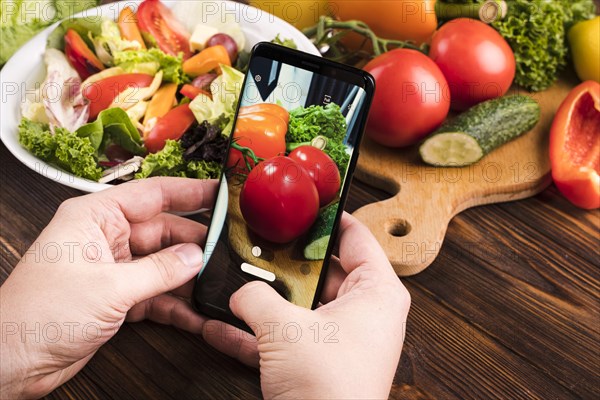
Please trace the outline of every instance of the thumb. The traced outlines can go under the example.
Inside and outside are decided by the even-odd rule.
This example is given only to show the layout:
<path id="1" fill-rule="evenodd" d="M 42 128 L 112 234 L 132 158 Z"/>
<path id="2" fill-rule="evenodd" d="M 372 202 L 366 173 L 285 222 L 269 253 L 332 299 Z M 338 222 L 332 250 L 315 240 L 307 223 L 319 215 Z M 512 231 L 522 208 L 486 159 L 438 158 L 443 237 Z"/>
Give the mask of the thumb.
<path id="1" fill-rule="evenodd" d="M 203 262 L 203 252 L 197 244 L 187 243 L 173 246 L 162 250 L 135 261 L 123 264 L 119 268 L 122 275 L 119 280 L 123 283 L 126 300 L 131 301 L 133 305 L 181 286 L 194 277 L 199 271 Z"/>
<path id="2" fill-rule="evenodd" d="M 237 317 L 245 322 L 254 332 L 258 337 L 262 325 L 266 323 L 278 322 L 285 318 L 289 318 L 291 313 L 295 310 L 296 306 L 290 303 L 280 295 L 270 286 L 264 282 L 260 281 L 254 281 L 246 284 L 239 289 L 231 296 L 229 305 L 231 310 Z"/>

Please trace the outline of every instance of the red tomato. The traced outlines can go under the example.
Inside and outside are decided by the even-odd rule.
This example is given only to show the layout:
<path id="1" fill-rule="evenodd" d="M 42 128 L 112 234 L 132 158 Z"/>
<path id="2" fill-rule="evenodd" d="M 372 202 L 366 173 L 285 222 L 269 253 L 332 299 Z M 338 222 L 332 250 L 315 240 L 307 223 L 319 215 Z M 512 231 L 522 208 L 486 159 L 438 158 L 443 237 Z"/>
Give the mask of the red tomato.
<path id="1" fill-rule="evenodd" d="M 144 140 L 144 143 L 149 152 L 154 153 L 163 149 L 167 139 L 178 140 L 191 126 L 194 122 L 195 118 L 189 107 L 189 104 L 184 104 L 171 109 L 168 113 L 162 117 L 159 117 L 155 125 Z"/>
<path id="2" fill-rule="evenodd" d="M 320 207 L 325 206 L 335 199 L 340 188 L 341 183 L 341 179 L 338 167 L 335 163 L 328 155 L 318 148 L 311 146 L 301 146 L 290 152 L 289 157 L 305 168 L 315 183 L 319 195 Z"/>
<path id="3" fill-rule="evenodd" d="M 104 69 L 104 66 L 96 56 L 89 48 L 82 38 L 76 31 L 69 29 L 65 35 L 65 53 L 70 63 L 84 81 L 90 76 Z"/>
<path id="4" fill-rule="evenodd" d="M 312 179 L 305 169 L 296 162 L 287 157 L 279 156 L 262 162 L 252 169 L 245 182 L 240 194 L 240 208 L 243 216 L 251 230 L 264 239 L 277 243 L 287 243 L 297 238 L 308 230 L 314 222 L 317 216 L 319 208 L 319 198 L 317 189 Z"/>
<path id="5" fill-rule="evenodd" d="M 445 24 L 433 35 L 429 56 L 439 67 L 448 81 L 451 95 L 452 109 L 460 111 L 467 109 L 478 103 L 504 95 L 510 87 L 514 79 L 516 66 L 514 55 L 509 45 L 496 30 L 482 22 L 473 19 L 459 18 Z"/>
<path id="6" fill-rule="evenodd" d="M 132 87 L 141 88 L 151 86 L 154 76 L 146 74 L 123 74 L 106 78 L 94 83 L 85 86 L 82 92 L 83 96 L 90 101 L 90 110 L 89 121 L 94 120 L 100 112 L 108 108 L 118 95 L 126 89 Z"/>
<path id="7" fill-rule="evenodd" d="M 429 58 L 416 50 L 404 49 L 396 49 L 378 56 L 366 65 L 364 69 L 372 74 L 376 81 L 377 87 L 371 109 L 367 127 L 367 134 L 375 141 L 386 146 L 395 147 L 407 146 L 415 143 L 438 127 L 444 120 L 448 113 L 450 105 L 450 97 L 447 88 L 447 82 L 437 65 Z"/>
<path id="8" fill-rule="evenodd" d="M 168 54 L 175 56 L 182 52 L 185 59 L 191 57 L 192 53 L 189 47 L 189 34 L 174 16 L 169 8 L 164 5 L 158 0 L 145 0 L 140 5 L 137 12 L 138 24 L 140 31 L 144 34 L 152 36 L 161 50 Z"/>

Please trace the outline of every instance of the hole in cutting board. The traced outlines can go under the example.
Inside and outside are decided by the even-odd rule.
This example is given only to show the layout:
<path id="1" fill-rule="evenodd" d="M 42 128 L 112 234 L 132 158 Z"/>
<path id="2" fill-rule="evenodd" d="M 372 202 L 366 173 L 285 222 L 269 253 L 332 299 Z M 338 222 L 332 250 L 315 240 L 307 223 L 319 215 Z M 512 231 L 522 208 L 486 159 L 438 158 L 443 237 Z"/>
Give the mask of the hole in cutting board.
<path id="1" fill-rule="evenodd" d="M 411 230 L 411 225 L 406 220 L 400 219 L 394 219 L 386 223 L 386 231 L 391 235 L 395 237 L 401 237 L 405 236 L 409 234 Z"/>

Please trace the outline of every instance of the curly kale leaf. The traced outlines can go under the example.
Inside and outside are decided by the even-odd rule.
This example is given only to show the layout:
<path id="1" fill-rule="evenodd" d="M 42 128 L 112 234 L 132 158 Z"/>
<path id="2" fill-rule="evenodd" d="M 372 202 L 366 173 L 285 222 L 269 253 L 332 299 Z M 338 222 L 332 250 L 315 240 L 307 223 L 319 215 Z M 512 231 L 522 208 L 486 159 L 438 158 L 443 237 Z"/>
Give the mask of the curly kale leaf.
<path id="1" fill-rule="evenodd" d="M 567 64 L 568 48 L 565 38 L 566 30 L 573 23 L 593 15 L 593 5 L 590 0 L 579 0 L 574 2 L 570 0 L 555 0 L 551 1 L 539 0 L 514 0 L 509 2 L 507 17 L 492 24 L 507 41 L 513 50 L 517 65 L 515 82 L 529 90 L 540 91 L 549 88 L 556 80 L 558 75 Z"/>
<path id="2" fill-rule="evenodd" d="M 338 142 L 342 142 L 346 134 L 347 126 L 346 121 L 338 105 L 331 103 L 324 107 L 319 105 L 314 105 L 306 108 L 302 107 L 297 108 L 291 111 L 286 141 L 290 143 L 301 143 L 310 141 L 316 136 L 321 135 Z"/>

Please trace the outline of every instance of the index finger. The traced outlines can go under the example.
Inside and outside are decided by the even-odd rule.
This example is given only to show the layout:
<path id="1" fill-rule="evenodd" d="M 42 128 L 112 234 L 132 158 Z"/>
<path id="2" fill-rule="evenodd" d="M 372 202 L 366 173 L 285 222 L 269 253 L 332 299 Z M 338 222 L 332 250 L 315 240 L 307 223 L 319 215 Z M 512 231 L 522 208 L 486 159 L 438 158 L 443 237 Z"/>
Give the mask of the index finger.
<path id="1" fill-rule="evenodd" d="M 204 180 L 187 178 L 167 177 L 158 177 L 132 181 L 98 193 L 99 199 L 108 205 L 114 205 L 119 209 L 129 222 L 134 223 L 144 222 L 161 213 L 167 211 L 189 212 L 205 208 L 212 208 L 216 197 L 218 180 Z"/>

